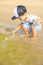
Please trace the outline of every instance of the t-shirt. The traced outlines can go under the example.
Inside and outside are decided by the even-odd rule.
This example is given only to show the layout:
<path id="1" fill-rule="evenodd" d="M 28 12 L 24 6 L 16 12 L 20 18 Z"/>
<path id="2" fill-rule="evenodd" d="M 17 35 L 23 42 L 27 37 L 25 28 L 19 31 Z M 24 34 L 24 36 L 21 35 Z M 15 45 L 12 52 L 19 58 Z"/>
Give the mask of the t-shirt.
<path id="1" fill-rule="evenodd" d="M 34 22 L 35 24 L 35 21 L 41 19 L 39 17 L 33 14 L 30 14 L 28 18 L 24 21 L 21 21 L 21 23 L 27 23 L 25 22 L 32 23 Z"/>

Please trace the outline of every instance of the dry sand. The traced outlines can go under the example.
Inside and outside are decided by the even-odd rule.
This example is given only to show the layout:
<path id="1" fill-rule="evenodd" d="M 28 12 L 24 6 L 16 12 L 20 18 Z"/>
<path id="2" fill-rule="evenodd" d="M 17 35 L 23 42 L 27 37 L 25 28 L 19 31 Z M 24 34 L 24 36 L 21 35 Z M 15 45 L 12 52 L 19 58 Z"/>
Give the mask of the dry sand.
<path id="1" fill-rule="evenodd" d="M 18 5 L 22 5 L 21 4 L 25 5 L 28 11 L 29 12 L 30 12 L 37 15 L 43 19 L 43 0 L 0 0 L 0 22 L 13 22 L 11 19 L 11 18 L 14 14 L 13 13 L 14 8 Z"/>

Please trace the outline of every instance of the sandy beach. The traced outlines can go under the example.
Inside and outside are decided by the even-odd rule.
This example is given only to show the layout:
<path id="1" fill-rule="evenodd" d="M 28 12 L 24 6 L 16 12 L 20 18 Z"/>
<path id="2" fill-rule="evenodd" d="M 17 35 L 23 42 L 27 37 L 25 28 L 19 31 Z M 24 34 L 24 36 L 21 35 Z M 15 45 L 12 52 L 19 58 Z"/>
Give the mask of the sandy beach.
<path id="1" fill-rule="evenodd" d="M 0 65 L 43 65 L 43 0 L 0 0 Z M 20 21 L 18 19 L 14 21 L 11 20 L 11 18 L 14 14 L 13 13 L 14 8 L 18 5 L 22 5 L 26 6 L 28 12 L 38 15 L 42 20 L 42 30 L 38 33 L 38 37 L 37 40 L 32 40 L 27 37 L 20 36 L 16 34 L 15 34 L 13 38 L 9 39 L 8 37 L 11 35 L 8 34 L 2 34 L 3 33 L 7 33 L 9 29 L 10 30 L 15 28 L 13 27 L 16 27 Z M 1 32 L 2 30 L 2 33 Z"/>

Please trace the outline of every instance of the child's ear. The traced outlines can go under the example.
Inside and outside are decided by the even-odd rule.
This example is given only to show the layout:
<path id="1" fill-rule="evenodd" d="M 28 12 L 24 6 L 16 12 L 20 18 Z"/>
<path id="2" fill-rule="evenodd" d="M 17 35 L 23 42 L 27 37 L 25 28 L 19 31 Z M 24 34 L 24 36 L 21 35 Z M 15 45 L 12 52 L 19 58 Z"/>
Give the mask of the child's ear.
<path id="1" fill-rule="evenodd" d="M 24 15 L 27 17 L 30 15 L 26 12 Z"/>

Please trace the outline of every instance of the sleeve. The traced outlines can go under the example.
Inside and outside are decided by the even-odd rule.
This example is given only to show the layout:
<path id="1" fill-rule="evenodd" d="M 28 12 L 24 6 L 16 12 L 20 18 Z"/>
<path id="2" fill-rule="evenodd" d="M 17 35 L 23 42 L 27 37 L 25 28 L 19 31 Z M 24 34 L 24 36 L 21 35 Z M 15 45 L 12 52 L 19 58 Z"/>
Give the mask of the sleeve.
<path id="1" fill-rule="evenodd" d="M 33 16 L 33 20 L 35 21 L 40 19 L 38 16 L 34 15 Z"/>

